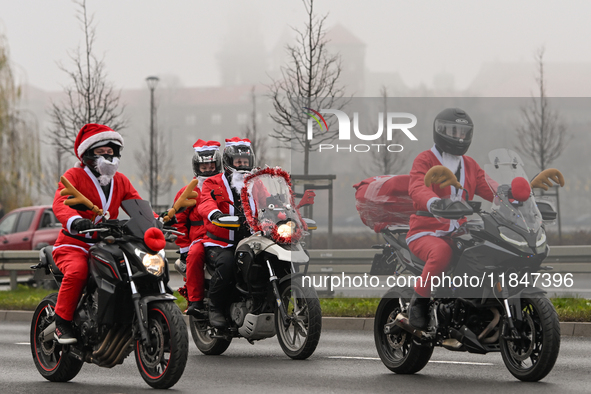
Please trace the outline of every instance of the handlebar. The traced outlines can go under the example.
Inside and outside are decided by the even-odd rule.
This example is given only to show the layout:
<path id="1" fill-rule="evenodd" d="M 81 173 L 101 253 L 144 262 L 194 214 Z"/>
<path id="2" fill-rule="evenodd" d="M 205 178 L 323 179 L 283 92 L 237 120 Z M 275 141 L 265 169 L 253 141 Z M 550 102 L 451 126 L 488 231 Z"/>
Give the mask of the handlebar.
<path id="1" fill-rule="evenodd" d="M 434 216 L 438 216 L 446 219 L 455 220 L 461 219 L 462 217 L 472 215 L 474 212 L 474 208 L 476 208 L 478 203 L 474 201 L 474 207 L 473 205 L 462 200 L 458 201 L 453 201 L 450 199 L 442 199 L 441 202 L 442 208 L 431 206 L 431 212 Z"/>

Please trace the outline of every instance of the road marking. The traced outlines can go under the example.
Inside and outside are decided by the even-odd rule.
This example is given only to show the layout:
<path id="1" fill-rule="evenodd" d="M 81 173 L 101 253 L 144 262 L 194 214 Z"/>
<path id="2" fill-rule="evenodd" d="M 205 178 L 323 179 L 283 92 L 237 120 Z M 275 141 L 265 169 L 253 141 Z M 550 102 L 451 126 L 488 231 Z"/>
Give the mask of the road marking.
<path id="1" fill-rule="evenodd" d="M 30 342 L 21 342 L 17 343 L 14 344 L 18 345 L 25 345 L 30 346 Z"/>
<path id="2" fill-rule="evenodd" d="M 495 364 L 491 363 L 472 362 L 454 361 L 442 361 L 430 360 L 429 363 L 451 364 L 466 365 L 488 366 L 492 366 Z M 344 356 L 328 356 L 329 359 L 342 359 L 365 360 L 375 360 L 379 361 L 381 358 L 369 357 Z"/>

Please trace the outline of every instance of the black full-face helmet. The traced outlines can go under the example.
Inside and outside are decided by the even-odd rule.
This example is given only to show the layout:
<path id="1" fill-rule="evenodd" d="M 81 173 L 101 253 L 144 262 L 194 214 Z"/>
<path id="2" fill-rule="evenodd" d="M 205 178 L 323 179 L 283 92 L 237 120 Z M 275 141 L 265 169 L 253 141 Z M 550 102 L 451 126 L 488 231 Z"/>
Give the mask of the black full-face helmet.
<path id="1" fill-rule="evenodd" d="M 192 161 L 193 172 L 195 177 L 209 177 L 220 173 L 222 168 L 222 159 L 220 151 L 217 149 L 213 150 L 208 150 L 196 151 L 193 156 Z M 215 164 L 215 168 L 209 171 L 200 171 L 200 164 L 213 163 Z"/>
<path id="2" fill-rule="evenodd" d="M 458 108 L 448 108 L 439 113 L 434 120 L 433 133 L 434 142 L 441 151 L 457 156 L 464 155 L 467 151 L 472 141 L 473 129 L 474 126 L 472 120 L 466 112 Z"/>
<path id="3" fill-rule="evenodd" d="M 251 171 L 255 166 L 256 161 L 254 153 L 250 145 L 240 144 L 236 144 L 228 145 L 228 141 L 226 141 L 226 146 L 223 153 L 223 163 L 226 174 L 231 175 L 235 171 L 246 173 Z M 235 159 L 243 159 L 244 162 L 239 165 L 234 165 Z"/>

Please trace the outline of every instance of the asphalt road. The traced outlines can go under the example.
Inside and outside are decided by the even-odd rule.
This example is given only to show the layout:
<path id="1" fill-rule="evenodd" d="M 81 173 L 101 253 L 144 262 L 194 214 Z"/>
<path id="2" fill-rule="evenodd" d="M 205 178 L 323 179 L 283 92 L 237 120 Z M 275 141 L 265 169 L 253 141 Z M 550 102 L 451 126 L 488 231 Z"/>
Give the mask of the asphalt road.
<path id="1" fill-rule="evenodd" d="M 413 375 L 395 375 L 385 368 L 377 356 L 371 332 L 354 331 L 324 331 L 315 354 L 306 361 L 293 361 L 283 354 L 275 337 L 251 345 L 244 340 L 235 340 L 223 356 L 203 356 L 191 342 L 188 362 L 182 379 L 168 392 L 199 393 L 386 393 L 514 393 L 589 393 L 591 389 L 591 339 L 562 338 L 561 352 L 554 370 L 541 383 L 520 383 L 504 367 L 500 354 L 478 355 L 451 352 L 437 348 L 431 361 L 420 373 Z M 73 381 L 66 383 L 50 383 L 41 378 L 34 366 L 29 345 L 29 324 L 4 322 L 0 326 L 0 392 L 5 393 L 87 393 L 136 393 L 153 391 L 143 381 L 137 371 L 133 354 L 123 364 L 110 370 L 87 364 Z"/>

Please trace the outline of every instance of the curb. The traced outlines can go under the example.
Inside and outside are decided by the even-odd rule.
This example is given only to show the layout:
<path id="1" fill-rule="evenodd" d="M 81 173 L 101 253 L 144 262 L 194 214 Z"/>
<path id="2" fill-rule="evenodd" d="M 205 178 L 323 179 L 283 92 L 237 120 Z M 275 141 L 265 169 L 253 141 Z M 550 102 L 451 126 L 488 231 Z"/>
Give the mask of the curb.
<path id="1" fill-rule="evenodd" d="M 374 322 L 374 318 L 333 317 L 322 317 L 322 324 L 323 330 L 342 330 L 365 331 L 373 331 Z M 591 323 L 585 322 L 560 322 L 561 336 L 566 337 L 591 337 Z M 0 322 L 6 321 L 11 322 L 30 322 L 33 315 L 33 311 L 24 311 L 0 310 Z M 185 321 L 188 325 L 188 316 L 184 315 Z"/>

